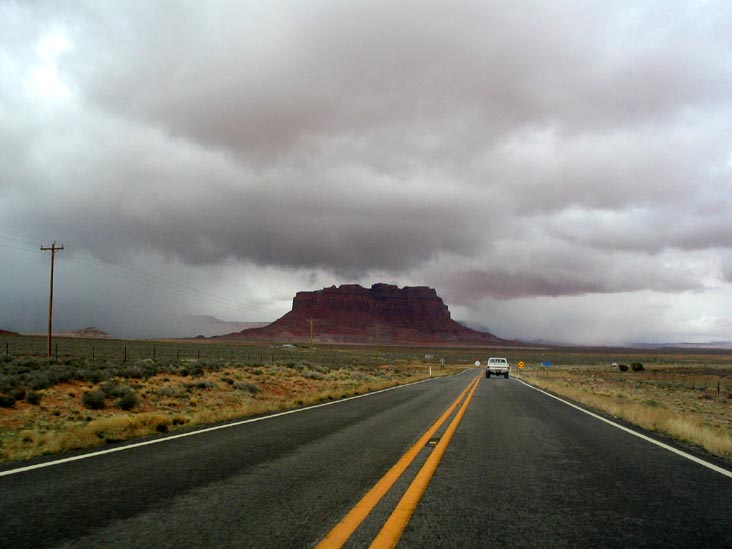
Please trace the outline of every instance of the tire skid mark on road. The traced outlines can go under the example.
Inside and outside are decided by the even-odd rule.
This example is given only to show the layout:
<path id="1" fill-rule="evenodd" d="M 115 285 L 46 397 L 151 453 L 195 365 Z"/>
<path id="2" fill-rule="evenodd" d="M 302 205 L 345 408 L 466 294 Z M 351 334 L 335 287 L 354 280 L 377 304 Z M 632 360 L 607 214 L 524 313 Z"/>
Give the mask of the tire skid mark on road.
<path id="1" fill-rule="evenodd" d="M 387 521 L 371 547 L 393 547 L 397 542 L 423 494 L 452 437 L 464 414 L 481 378 L 480 374 L 467 386 L 438 419 L 398 461 L 318 544 L 315 549 L 333 549 L 342 547 L 363 522 L 378 503 L 401 477 L 425 446 L 429 444 L 433 436 L 446 422 L 458 406 L 462 405 L 446 430 Z"/>
<path id="2" fill-rule="evenodd" d="M 728 470 L 678 449 L 624 426 L 619 424 L 579 406 L 521 380 L 516 380 L 528 387 L 567 405 L 605 423 L 617 428 L 627 433 L 653 444 L 693 462 L 703 466 L 722 475 L 732 478 L 732 471 Z"/>

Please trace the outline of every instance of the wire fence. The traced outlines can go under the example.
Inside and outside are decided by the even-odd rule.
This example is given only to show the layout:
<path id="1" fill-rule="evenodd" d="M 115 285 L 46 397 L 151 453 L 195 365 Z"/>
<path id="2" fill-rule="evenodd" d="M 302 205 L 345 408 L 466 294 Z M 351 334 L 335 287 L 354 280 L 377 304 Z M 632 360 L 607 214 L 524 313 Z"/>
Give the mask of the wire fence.
<path id="1" fill-rule="evenodd" d="M 269 344 L 203 339 L 199 340 L 139 341 L 108 339 L 65 338 L 60 337 L 53 340 L 50 360 L 59 363 L 74 360 L 92 363 L 112 362 L 126 364 L 142 361 L 152 361 L 156 363 L 179 363 L 188 361 L 209 362 L 227 362 L 242 366 L 251 366 L 269 364 L 290 364 L 301 360 L 332 368 L 353 366 L 364 367 L 403 362 L 416 362 L 434 366 L 445 364 L 472 364 L 476 351 L 454 349 L 439 353 L 427 353 L 421 348 L 394 348 L 382 346 L 353 346 L 349 347 Z M 38 336 L 0 337 L 0 355 L 5 363 L 26 359 L 47 360 L 47 339 Z"/>

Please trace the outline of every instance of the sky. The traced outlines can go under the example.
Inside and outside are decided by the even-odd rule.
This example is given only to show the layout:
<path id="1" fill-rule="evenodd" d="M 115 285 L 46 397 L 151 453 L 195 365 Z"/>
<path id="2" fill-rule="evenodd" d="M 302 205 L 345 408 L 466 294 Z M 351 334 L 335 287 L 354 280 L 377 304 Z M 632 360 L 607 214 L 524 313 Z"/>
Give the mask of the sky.
<path id="1" fill-rule="evenodd" d="M 0 1 L 0 328 L 42 332 L 46 327 L 50 254 L 39 249 L 57 241 L 54 326 L 68 330 L 92 325 L 121 337 L 155 337 L 172 334 L 175 318 L 195 314 L 240 321 L 271 321 L 288 312 L 295 292 L 349 283 L 434 287 L 455 317 L 506 338 L 588 344 L 732 341 L 732 5 L 727 1 L 506 1 L 356 0 L 190 1 Z"/>

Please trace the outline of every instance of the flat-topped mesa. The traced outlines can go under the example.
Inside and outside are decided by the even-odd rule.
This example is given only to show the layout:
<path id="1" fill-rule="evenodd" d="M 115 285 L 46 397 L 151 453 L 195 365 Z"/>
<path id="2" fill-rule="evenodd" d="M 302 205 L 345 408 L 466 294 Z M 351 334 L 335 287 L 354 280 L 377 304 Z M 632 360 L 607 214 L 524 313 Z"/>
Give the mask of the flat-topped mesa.
<path id="1" fill-rule="evenodd" d="M 401 324 L 416 321 L 432 320 L 438 323 L 451 320 L 450 314 L 447 307 L 434 289 L 424 286 L 399 288 L 394 285 L 378 283 L 367 289 L 355 284 L 343 285 L 339 287 L 332 286 L 323 290 L 298 292 L 293 300 L 292 312 L 297 314 L 305 312 L 315 317 L 326 316 L 331 312 L 349 311 L 355 313 L 367 313 L 379 316 Z"/>
<path id="2" fill-rule="evenodd" d="M 394 285 L 378 283 L 366 288 L 353 284 L 334 286 L 315 291 L 301 291 L 294 296 L 292 310 L 268 326 L 244 330 L 224 337 L 255 340 L 278 341 L 309 341 L 311 333 L 314 341 L 337 343 L 352 343 L 371 344 L 378 338 L 379 344 L 499 344 L 507 342 L 491 334 L 471 330 L 452 320 L 447 306 L 434 289 L 424 286 L 398 288 Z"/>

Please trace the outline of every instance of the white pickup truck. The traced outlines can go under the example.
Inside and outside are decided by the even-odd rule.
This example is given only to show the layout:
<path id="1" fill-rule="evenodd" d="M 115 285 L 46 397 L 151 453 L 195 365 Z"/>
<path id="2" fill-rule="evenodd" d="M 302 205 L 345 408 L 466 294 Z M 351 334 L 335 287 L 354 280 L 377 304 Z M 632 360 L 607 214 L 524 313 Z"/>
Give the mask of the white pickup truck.
<path id="1" fill-rule="evenodd" d="M 503 375 L 504 378 L 508 379 L 510 371 L 510 365 L 506 358 L 500 358 L 492 357 L 487 360 L 486 366 L 486 378 L 489 378 L 493 375 Z"/>

